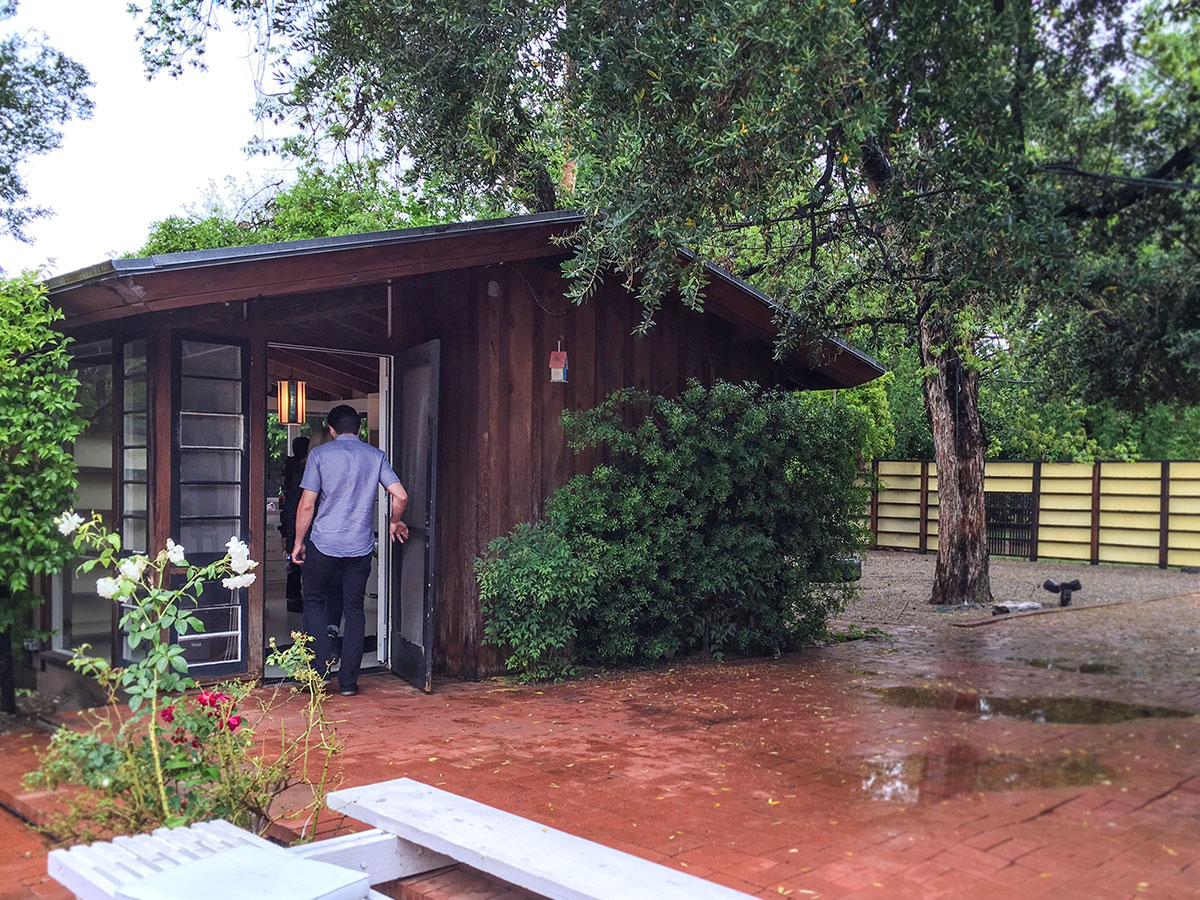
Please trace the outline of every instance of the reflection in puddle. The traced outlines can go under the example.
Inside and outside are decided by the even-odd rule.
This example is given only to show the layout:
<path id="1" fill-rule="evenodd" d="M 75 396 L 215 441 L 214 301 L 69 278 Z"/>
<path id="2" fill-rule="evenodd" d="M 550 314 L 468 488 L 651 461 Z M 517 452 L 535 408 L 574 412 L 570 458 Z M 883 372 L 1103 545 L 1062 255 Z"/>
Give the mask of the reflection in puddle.
<path id="1" fill-rule="evenodd" d="M 1087 697 L 1061 697 L 1055 698 L 1035 697 L 1016 699 L 921 687 L 902 686 L 874 690 L 891 704 L 902 707 L 943 709 L 974 713 L 986 718 L 995 716 L 1019 719 L 1041 723 L 1072 724 L 1109 724 L 1143 718 L 1184 718 L 1192 716 L 1189 712 L 1162 707 L 1140 705 Z"/>
<path id="2" fill-rule="evenodd" d="M 872 757 L 863 764 L 862 791 L 874 799 L 907 804 L 943 800 L 956 795 L 974 792 L 1041 789 L 1111 783 L 1115 775 L 1090 754 L 1080 754 L 1034 759 L 982 754 L 976 747 L 966 744 L 954 744 L 944 750 L 895 758 Z"/>
<path id="3" fill-rule="evenodd" d="M 1030 658 L 1010 658 L 1014 661 L 1020 662 L 1032 667 L 1041 669 L 1074 672 L 1082 674 L 1116 674 L 1120 672 L 1120 667 L 1112 664 L 1102 663 L 1077 663 L 1065 660 Z"/>

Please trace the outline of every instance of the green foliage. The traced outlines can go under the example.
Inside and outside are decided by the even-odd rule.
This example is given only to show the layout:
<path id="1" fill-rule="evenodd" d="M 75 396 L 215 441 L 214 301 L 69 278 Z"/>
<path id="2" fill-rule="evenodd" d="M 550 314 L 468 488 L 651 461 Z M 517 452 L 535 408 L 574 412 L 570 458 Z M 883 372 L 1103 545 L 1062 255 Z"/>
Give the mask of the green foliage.
<path id="1" fill-rule="evenodd" d="M 0 39 L 0 147 L 0 234 L 7 233 L 20 240 L 27 240 L 24 227 L 31 221 L 49 214 L 50 210 L 22 205 L 29 193 L 19 170 L 29 157 L 51 151 L 61 144 L 61 135 L 56 126 L 75 117 L 88 118 L 93 106 L 84 91 L 92 84 L 82 66 L 46 44 L 44 36 L 35 34 L 12 35 Z M 16 13 L 16 0 L 0 0 L 0 22 L 10 18 Z"/>
<path id="2" fill-rule="evenodd" d="M 86 424 L 76 413 L 79 381 L 69 367 L 68 339 L 53 328 L 62 315 L 51 306 L 32 272 L 12 279 L 0 280 L 0 419 L 0 641 L 22 627 L 28 612 L 41 601 L 33 591 L 36 577 L 60 570 L 73 551 L 51 521 L 53 514 L 73 503 L 77 470 L 70 446 Z"/>
<path id="3" fill-rule="evenodd" d="M 234 202 L 211 196 L 203 209 L 155 222 L 145 245 L 133 255 L 139 256 L 276 242 L 424 226 L 468 218 L 487 210 L 479 203 L 457 202 L 430 183 L 421 188 L 401 189 L 388 181 L 381 165 L 376 162 L 344 163 L 329 169 L 314 163 L 301 169 L 294 184 L 275 185 Z"/>
<path id="4" fill-rule="evenodd" d="M 342 746 L 323 710 L 323 678 L 313 670 L 308 636 L 296 634 L 291 648 L 273 653 L 267 664 L 280 666 L 308 690 L 300 729 L 280 729 L 278 747 L 267 752 L 253 730 L 273 708 L 270 700 L 254 703 L 252 681 L 233 682 L 189 697 L 183 692 L 194 687 L 182 646 L 173 637 L 204 629 L 195 607 L 202 584 L 219 578 L 230 591 L 245 587 L 255 578 L 247 547 L 234 537 L 224 558 L 205 567 L 190 566 L 182 548 L 172 542 L 152 559 L 144 556 L 122 557 L 120 536 L 107 531 L 98 515 L 88 522 L 69 512 L 54 520 L 62 534 L 73 534 L 77 553 L 91 557 L 81 569 L 105 568 L 114 574 L 99 580 L 96 590 L 122 606 L 121 628 L 135 661 L 115 669 L 103 658 L 89 656 L 87 644 L 77 650 L 71 662 L 75 670 L 95 678 L 109 693 L 109 705 L 87 731 L 59 728 L 37 770 L 26 778 L 30 785 L 73 788 L 50 827 L 81 839 L 135 833 L 162 825 L 173 827 L 218 817 L 261 832 L 272 822 L 272 804 L 283 791 L 304 786 L 312 793 L 305 810 L 320 810 Z M 182 572 L 182 584 L 171 587 L 175 572 Z M 312 761 L 319 770 L 314 781 L 307 768 Z M 124 697 L 128 711 L 119 708 Z"/>
<path id="5" fill-rule="evenodd" d="M 870 426 L 861 410 L 820 397 L 721 383 L 708 390 L 693 380 L 676 400 L 619 390 L 593 410 L 562 415 L 573 449 L 603 448 L 609 461 L 567 483 L 549 499 L 546 518 L 493 541 L 477 565 L 489 641 L 510 649 L 509 668 L 531 678 L 562 677 L 577 662 L 619 666 L 654 662 L 696 650 L 711 654 L 784 652 L 825 635 L 826 619 L 853 587 L 827 585 L 836 557 L 851 555 L 862 546 L 863 532 L 857 520 L 867 501 L 864 489 L 856 485 L 859 455 Z"/>
<path id="6" fill-rule="evenodd" d="M 570 205 L 589 214 L 570 242 L 571 297 L 582 302 L 615 269 L 642 299 L 644 332 L 668 297 L 703 305 L 706 261 L 729 265 L 793 307 L 779 322 L 786 349 L 863 324 L 901 326 L 908 346 L 918 350 L 935 453 L 947 470 L 959 455 L 981 464 L 987 449 L 979 416 L 978 387 L 996 343 L 1037 327 L 1059 366 L 1057 395 L 1117 399 L 1129 409 L 1161 401 L 1200 401 L 1200 193 L 1193 190 L 1200 92 L 1195 89 L 1198 5 L 1185 3 L 1072 0 L 1059 3 L 899 0 L 679 0 L 671 3 L 439 0 L 247 3 L 240 0 L 155 0 L 143 14 L 143 55 L 150 69 L 176 70 L 182 54 L 200 50 L 213 8 L 226 8 L 258 37 L 257 49 L 285 87 L 264 98 L 262 114 L 295 122 L 301 134 L 289 148 L 307 154 L 366 145 L 500 201 L 538 210 Z M 982 505 L 969 502 L 984 487 L 980 478 L 943 484 L 944 508 L 968 511 L 944 531 L 935 591 L 945 603 L 971 583 L 984 585 L 986 557 L 968 537 L 982 528 Z"/>

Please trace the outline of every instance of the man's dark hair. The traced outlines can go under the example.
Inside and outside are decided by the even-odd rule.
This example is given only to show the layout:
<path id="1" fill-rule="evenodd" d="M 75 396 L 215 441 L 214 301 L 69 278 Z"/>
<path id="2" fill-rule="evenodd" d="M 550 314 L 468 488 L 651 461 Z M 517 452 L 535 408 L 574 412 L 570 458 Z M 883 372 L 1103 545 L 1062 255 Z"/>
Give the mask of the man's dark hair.
<path id="1" fill-rule="evenodd" d="M 299 457 L 304 455 L 308 452 L 310 440 L 307 436 L 298 436 L 292 440 L 292 456 Z"/>
<path id="2" fill-rule="evenodd" d="M 327 424 L 338 434 L 357 434 L 361 426 L 361 417 L 359 412 L 349 405 L 339 405 L 331 410 L 326 417 Z"/>

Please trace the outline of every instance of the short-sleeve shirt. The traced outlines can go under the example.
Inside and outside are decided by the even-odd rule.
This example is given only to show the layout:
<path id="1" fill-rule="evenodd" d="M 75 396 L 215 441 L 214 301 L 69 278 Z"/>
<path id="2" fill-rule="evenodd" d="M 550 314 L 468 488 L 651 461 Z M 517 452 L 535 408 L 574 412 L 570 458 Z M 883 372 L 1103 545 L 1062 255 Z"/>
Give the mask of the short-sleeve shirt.
<path id="1" fill-rule="evenodd" d="M 400 480 L 382 451 L 363 442 L 354 434 L 341 434 L 333 441 L 314 448 L 309 453 L 301 488 L 318 494 L 318 505 L 310 539 L 322 554 L 337 557 L 357 557 L 372 553 L 375 544 L 374 511 L 378 485 L 386 488 Z"/>

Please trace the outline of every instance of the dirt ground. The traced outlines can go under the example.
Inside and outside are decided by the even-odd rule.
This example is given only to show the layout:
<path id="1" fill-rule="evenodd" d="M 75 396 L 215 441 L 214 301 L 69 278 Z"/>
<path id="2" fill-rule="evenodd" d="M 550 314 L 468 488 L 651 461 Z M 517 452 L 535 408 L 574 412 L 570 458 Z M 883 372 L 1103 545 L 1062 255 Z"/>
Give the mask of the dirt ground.
<path id="1" fill-rule="evenodd" d="M 1142 566 L 1090 565 L 1057 561 L 1028 561 L 992 558 L 990 569 L 993 596 L 996 601 L 1033 601 L 1057 607 L 1058 597 L 1041 588 L 1047 577 L 1061 582 L 1079 578 L 1083 588 L 1073 596 L 1072 605 L 1087 606 L 1122 601 L 1155 599 L 1200 590 L 1200 575 Z M 867 625 L 913 625 L 947 623 L 975 619 L 990 614 L 990 608 L 970 607 L 934 607 L 928 602 L 937 555 L 881 550 L 868 551 L 863 562 L 863 575 L 859 585 L 861 596 L 838 616 L 839 620 Z"/>

